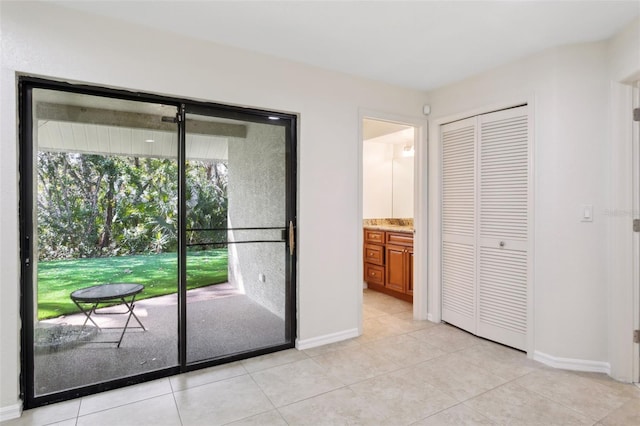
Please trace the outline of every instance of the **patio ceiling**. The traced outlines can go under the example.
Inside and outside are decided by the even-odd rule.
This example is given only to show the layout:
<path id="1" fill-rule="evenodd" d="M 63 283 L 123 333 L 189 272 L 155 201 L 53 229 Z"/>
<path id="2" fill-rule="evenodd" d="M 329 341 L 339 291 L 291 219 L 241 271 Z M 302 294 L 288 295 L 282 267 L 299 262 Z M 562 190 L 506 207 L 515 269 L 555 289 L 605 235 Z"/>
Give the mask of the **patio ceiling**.
<path id="1" fill-rule="evenodd" d="M 178 149 L 177 144 L 177 132 L 173 132 L 126 127 L 56 121 L 38 120 L 38 147 L 40 151 L 69 152 L 87 154 L 126 156 L 134 157 L 177 158 Z M 187 158 L 191 160 L 210 161 L 228 159 L 228 138 L 210 135 L 187 134 Z"/>
<path id="2" fill-rule="evenodd" d="M 113 99 L 81 94 L 59 92 L 46 90 L 41 90 L 34 92 L 35 114 L 37 125 L 36 135 L 39 150 L 44 151 L 139 157 L 176 158 L 178 153 L 177 138 L 177 126 L 173 121 L 177 109 L 173 106 Z M 246 138 L 247 126 L 241 122 L 210 117 L 187 116 L 187 159 L 207 161 L 228 159 L 228 143 L 230 138 Z"/>

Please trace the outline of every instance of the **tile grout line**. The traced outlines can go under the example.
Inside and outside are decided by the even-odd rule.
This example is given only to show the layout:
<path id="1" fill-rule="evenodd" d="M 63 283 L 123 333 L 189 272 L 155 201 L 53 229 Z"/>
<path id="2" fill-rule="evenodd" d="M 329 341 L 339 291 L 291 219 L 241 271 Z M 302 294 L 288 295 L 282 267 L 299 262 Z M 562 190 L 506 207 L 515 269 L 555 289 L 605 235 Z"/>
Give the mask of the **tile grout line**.
<path id="1" fill-rule="evenodd" d="M 251 374 L 267 370 L 273 368 L 282 366 L 290 364 L 297 362 L 302 361 L 302 359 L 297 359 L 299 360 L 294 360 L 285 362 L 281 364 L 274 365 L 256 370 L 254 371 L 249 371 L 245 366 L 241 364 L 247 373 L 247 374 Z M 301 350 L 293 348 L 291 349 L 295 349 L 298 353 L 302 354 L 308 358 L 306 359 L 311 359 L 312 357 L 305 353 L 304 350 Z M 257 358 L 249 358 L 246 360 L 252 360 Z M 274 354 L 278 354 L 278 352 L 275 352 Z M 272 354 L 268 354 L 268 355 L 272 355 Z"/>
<path id="2" fill-rule="evenodd" d="M 191 386 L 183 389 L 172 390 L 173 393 L 180 392 L 200 387 L 205 386 L 222 381 L 240 377 L 249 374 L 243 366 L 245 372 L 227 377 L 210 381 L 211 382 L 206 382 Z M 173 377 L 178 377 L 183 374 L 188 374 L 192 372 L 196 372 L 199 370 L 195 370 L 187 373 L 181 373 L 177 375 L 173 376 L 169 377 L 170 380 Z M 171 388 L 173 388 L 170 381 Z M 211 368 L 215 368 L 215 366 Z"/>
<path id="3" fill-rule="evenodd" d="M 80 415 L 80 411 L 82 406 L 82 403 L 84 399 L 84 397 L 81 397 L 79 402 L 78 407 L 75 418 L 75 426 L 79 425 L 78 424 L 79 419 Z"/>
<path id="4" fill-rule="evenodd" d="M 169 380 L 169 385 L 171 389 L 171 393 L 178 416 L 180 423 L 181 426 L 183 425 L 183 422 L 181 412 L 178 405 L 176 398 L 176 391 L 175 391 L 172 383 L 171 382 L 170 378 L 168 378 Z"/>
<path id="5" fill-rule="evenodd" d="M 465 399 L 457 404 L 444 410 L 439 411 L 441 412 L 459 405 L 463 405 L 464 407 L 472 410 L 478 413 L 489 420 L 492 424 L 496 424 L 493 418 L 485 412 L 479 410 L 466 404 L 466 403 L 481 396 L 514 382 L 522 377 L 532 373 L 532 371 L 521 376 L 511 379 L 506 379 L 507 381 L 490 389 L 488 389 L 478 394 Z M 475 367 L 481 368 L 491 374 L 498 377 L 503 378 L 481 367 L 477 366 Z M 521 387 L 526 390 L 528 390 L 517 383 L 513 383 L 517 386 Z M 441 390 L 442 392 L 446 392 Z"/>
<path id="6" fill-rule="evenodd" d="M 278 412 L 280 416 L 284 419 L 284 418 L 280 412 L 279 413 L 278 408 L 276 405 L 266 393 L 262 387 L 257 383 L 252 374 L 253 373 L 248 373 L 248 375 L 251 380 L 261 392 L 264 396 L 271 404 L 274 410 L 278 411 Z M 253 417 L 253 416 L 266 413 L 272 410 L 268 410 L 263 412 L 255 414 L 254 415 L 245 417 L 241 419 L 234 420 L 234 421 L 238 421 L 249 417 Z M 284 421 L 288 424 L 288 422 Z M 287 364 L 282 364 L 285 365 Z"/>
<path id="7" fill-rule="evenodd" d="M 463 404 L 463 402 L 457 401 L 457 403 L 448 407 L 444 408 L 433 413 L 428 416 L 425 417 L 414 422 L 412 423 L 415 423 L 428 419 L 441 413 L 445 411 L 449 410 L 458 406 L 463 405 L 468 408 L 471 408 Z M 485 417 L 490 420 L 487 416 L 483 415 Z M 473 410 L 476 411 L 478 410 Z"/>
<path id="8" fill-rule="evenodd" d="M 337 390 L 346 389 L 350 390 L 355 393 L 351 387 L 352 385 L 356 384 L 375 378 L 379 377 L 383 375 L 391 372 L 398 371 L 405 367 L 401 367 L 396 370 L 388 371 L 390 372 L 381 373 L 372 377 L 366 378 L 356 382 L 349 384 L 343 384 L 342 386 L 332 389 L 295 401 L 288 403 L 278 407 L 273 402 L 265 393 L 265 395 L 274 406 L 277 411 L 287 424 L 289 424 L 286 420 L 283 415 L 280 411 L 281 408 L 283 408 L 324 395 L 328 394 Z M 314 357 L 309 357 L 310 360 L 314 362 L 314 364 L 321 368 L 323 368 L 320 364 L 315 361 Z M 331 376 L 326 375 L 323 370 L 323 375 L 329 378 Z M 347 348 L 335 351 L 345 350 L 349 348 Z M 261 390 L 262 392 L 262 388 L 256 383 Z"/>
<path id="9" fill-rule="evenodd" d="M 248 375 L 251 380 L 262 393 L 272 405 L 273 407 L 277 409 L 277 407 L 275 404 L 260 385 L 255 379 L 253 376 L 253 373 L 248 373 Z M 276 367 L 280 367 L 278 366 L 274 366 L 274 368 Z M 290 363 L 286 363 L 285 365 L 289 364 Z M 261 370 L 259 371 L 263 371 L 265 370 Z M 256 373 L 258 372 L 257 370 Z"/>
<path id="10" fill-rule="evenodd" d="M 559 405 L 573 412 L 578 414 L 593 423 L 590 424 L 594 425 L 609 415 L 613 410 L 609 410 L 607 414 L 601 418 L 594 420 L 590 415 L 581 412 L 574 408 L 569 406 L 562 402 L 553 399 L 533 389 L 530 389 L 517 383 L 513 383 L 517 386 L 529 392 L 531 392 L 546 400 Z M 532 374 L 537 371 L 533 371 L 514 379 L 504 384 L 515 382 L 515 381 Z M 587 378 L 584 378 L 593 384 L 600 386 L 604 386 L 598 383 Z"/>
<path id="11" fill-rule="evenodd" d="M 166 392 L 151 396 L 146 396 L 138 400 L 124 403 L 122 404 L 107 408 L 100 409 L 92 412 L 77 416 L 77 420 L 79 417 L 83 417 L 95 414 L 130 405 L 150 400 L 159 397 L 171 394 L 174 392 L 172 391 Z M 122 388 L 114 389 L 107 392 L 119 391 L 129 389 L 129 387 L 124 387 Z M 102 395 L 100 392 L 96 394 L 89 395 L 89 396 Z M 172 389 L 170 381 L 169 382 L 170 388 Z M 163 378 L 168 380 L 168 378 Z"/>

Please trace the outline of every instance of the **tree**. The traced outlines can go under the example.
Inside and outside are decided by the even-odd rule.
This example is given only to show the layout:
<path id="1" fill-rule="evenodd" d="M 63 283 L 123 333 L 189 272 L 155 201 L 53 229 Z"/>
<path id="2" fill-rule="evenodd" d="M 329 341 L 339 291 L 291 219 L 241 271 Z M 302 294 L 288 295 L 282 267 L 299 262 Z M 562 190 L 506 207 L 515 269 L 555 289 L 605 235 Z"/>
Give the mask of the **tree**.
<path id="1" fill-rule="evenodd" d="M 178 169 L 176 160 L 164 158 L 142 158 L 50 152 L 40 151 L 38 155 L 38 193 L 37 198 L 39 259 L 44 260 L 149 253 L 177 250 Z M 186 170 L 188 211 L 187 228 L 226 228 L 227 208 L 227 163 L 216 161 L 190 161 Z M 211 236 L 192 233 L 194 241 L 202 242 Z"/>

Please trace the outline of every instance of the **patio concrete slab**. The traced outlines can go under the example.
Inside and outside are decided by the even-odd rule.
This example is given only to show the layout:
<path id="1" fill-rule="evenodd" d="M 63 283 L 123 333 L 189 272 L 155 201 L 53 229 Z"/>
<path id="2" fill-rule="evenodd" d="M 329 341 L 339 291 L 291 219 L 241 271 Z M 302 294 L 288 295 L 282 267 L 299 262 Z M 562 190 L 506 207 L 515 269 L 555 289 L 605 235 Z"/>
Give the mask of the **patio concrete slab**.
<path id="1" fill-rule="evenodd" d="M 178 365 L 178 320 L 177 298 L 175 294 L 135 302 L 135 312 L 147 330 L 132 328 L 126 331 L 120 349 L 113 343 L 97 343 L 101 341 L 117 341 L 122 329 L 102 329 L 94 339 L 66 349 L 53 348 L 49 351 L 40 351 L 35 357 L 35 378 L 36 394 L 41 395 L 171 367 Z M 284 319 L 280 318 L 229 285 L 222 284 L 189 291 L 187 313 L 188 362 L 193 362 L 218 358 L 259 348 L 285 343 L 285 332 Z M 96 321 L 100 327 L 122 327 L 127 315 L 97 315 Z M 85 317 L 80 313 L 40 322 L 44 325 L 65 324 L 83 324 Z M 122 305 L 98 310 L 98 312 L 123 311 Z M 138 324 L 133 319 L 129 326 Z"/>

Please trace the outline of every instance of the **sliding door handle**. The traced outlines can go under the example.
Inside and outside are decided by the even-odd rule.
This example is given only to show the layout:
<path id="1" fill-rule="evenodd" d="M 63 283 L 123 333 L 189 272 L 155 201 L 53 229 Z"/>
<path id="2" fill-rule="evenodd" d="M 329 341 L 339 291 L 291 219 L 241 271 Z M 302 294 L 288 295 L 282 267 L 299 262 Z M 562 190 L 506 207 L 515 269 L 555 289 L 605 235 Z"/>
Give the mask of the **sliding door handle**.
<path id="1" fill-rule="evenodd" d="M 292 257 L 294 253 L 295 243 L 295 237 L 294 226 L 292 221 L 290 221 L 289 226 L 289 246 L 290 254 Z"/>

